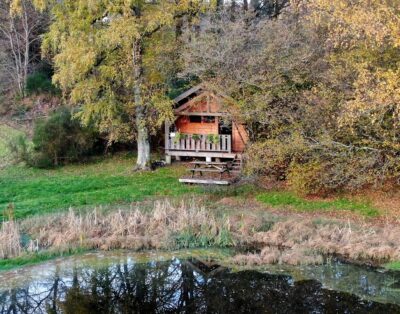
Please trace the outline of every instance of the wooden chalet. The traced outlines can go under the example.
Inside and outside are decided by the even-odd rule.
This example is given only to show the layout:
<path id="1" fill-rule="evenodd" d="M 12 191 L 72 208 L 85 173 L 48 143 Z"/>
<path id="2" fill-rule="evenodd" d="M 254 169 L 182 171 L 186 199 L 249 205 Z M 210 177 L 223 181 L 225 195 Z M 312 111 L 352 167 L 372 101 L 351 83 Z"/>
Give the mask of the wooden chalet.
<path id="1" fill-rule="evenodd" d="M 248 135 L 244 125 L 234 119 L 227 109 L 232 101 L 229 98 L 207 88 L 205 85 L 201 84 L 192 88 L 180 95 L 174 100 L 175 104 L 174 112 L 177 120 L 172 124 L 166 124 L 165 129 L 165 151 L 167 163 L 171 163 L 172 157 L 179 161 L 183 157 L 195 157 L 204 158 L 209 162 L 221 159 L 240 159 L 248 140 Z"/>

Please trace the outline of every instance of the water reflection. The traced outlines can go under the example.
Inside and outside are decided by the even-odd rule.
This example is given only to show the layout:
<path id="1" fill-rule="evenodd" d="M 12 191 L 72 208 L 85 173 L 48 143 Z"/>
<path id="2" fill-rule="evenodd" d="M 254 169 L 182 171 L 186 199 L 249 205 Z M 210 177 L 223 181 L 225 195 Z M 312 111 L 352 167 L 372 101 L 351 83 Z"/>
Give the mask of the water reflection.
<path id="1" fill-rule="evenodd" d="M 208 313 L 377 313 L 400 313 L 400 307 L 361 300 L 353 295 L 324 289 L 317 281 L 310 280 L 295 282 L 291 276 L 267 274 L 253 271 L 232 272 L 225 268 L 203 263 L 195 259 L 174 259 L 170 261 L 153 261 L 145 263 L 135 263 L 128 257 L 105 267 L 72 267 L 66 270 L 59 267 L 50 268 L 33 280 L 29 280 L 18 288 L 12 289 L 0 288 L 0 313 Z"/>

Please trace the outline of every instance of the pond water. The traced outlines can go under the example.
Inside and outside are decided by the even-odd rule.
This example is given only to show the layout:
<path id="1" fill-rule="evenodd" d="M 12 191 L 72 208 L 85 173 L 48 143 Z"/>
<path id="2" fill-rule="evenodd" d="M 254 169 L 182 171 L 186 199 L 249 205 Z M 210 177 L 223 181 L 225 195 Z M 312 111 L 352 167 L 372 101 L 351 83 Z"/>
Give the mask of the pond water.
<path id="1" fill-rule="evenodd" d="M 210 250 L 199 250 L 162 253 L 158 252 L 136 253 L 125 252 L 93 253 L 53 261 L 43 264 L 0 273 L 0 313 L 400 313 L 400 273 L 381 272 L 371 269 L 334 262 L 327 265 L 302 267 L 273 266 L 255 270 L 243 270 L 219 266 L 218 260 L 224 260 L 230 253 L 226 251 Z"/>

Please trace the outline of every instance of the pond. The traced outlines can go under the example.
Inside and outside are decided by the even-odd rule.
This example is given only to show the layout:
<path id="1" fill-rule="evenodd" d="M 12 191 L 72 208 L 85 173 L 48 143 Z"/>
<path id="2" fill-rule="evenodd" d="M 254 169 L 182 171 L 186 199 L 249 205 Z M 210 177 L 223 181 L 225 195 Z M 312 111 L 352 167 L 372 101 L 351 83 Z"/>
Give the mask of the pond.
<path id="1" fill-rule="evenodd" d="M 261 269 L 234 269 L 222 266 L 218 262 L 229 256 L 229 251 L 209 250 L 193 250 L 164 253 L 157 252 L 134 253 L 126 252 L 92 253 L 53 261 L 38 265 L 0 273 L 0 313 L 368 313 L 400 313 L 400 273 L 384 272 L 333 261 L 327 265 L 302 267 L 272 266 Z"/>

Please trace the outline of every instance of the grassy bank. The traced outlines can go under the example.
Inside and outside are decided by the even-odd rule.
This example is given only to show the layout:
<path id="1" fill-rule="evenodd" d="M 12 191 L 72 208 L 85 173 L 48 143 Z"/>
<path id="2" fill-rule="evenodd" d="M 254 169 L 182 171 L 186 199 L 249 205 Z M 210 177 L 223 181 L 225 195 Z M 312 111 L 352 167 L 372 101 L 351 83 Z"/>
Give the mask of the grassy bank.
<path id="1" fill-rule="evenodd" d="M 299 211 L 307 212 L 333 210 L 344 210 L 354 212 L 369 217 L 375 217 L 379 215 L 379 210 L 367 202 L 358 202 L 350 200 L 346 198 L 339 198 L 331 200 L 308 199 L 300 197 L 291 192 L 283 191 L 272 191 L 268 192 L 259 193 L 256 198 L 259 202 L 275 207 L 285 207 Z"/>
<path id="2" fill-rule="evenodd" d="M 61 252 L 51 251 L 46 251 L 35 253 L 27 253 L 21 256 L 13 258 L 0 260 L 0 271 L 5 271 L 17 268 L 22 267 L 38 264 L 51 260 L 62 257 L 66 257 L 74 255 L 82 254 L 88 252 L 88 251 L 80 249 L 73 249 L 73 250 Z"/>
<path id="3" fill-rule="evenodd" d="M 384 265 L 386 269 L 391 270 L 400 271 L 400 259 L 399 261 L 395 261 L 388 263 Z"/>
<path id="4" fill-rule="evenodd" d="M 325 256 L 338 255 L 352 261 L 376 264 L 393 263 L 400 260 L 400 249 L 397 244 L 400 231 L 398 226 L 389 225 L 381 227 L 346 222 L 306 218 L 274 217 L 260 209 L 244 215 L 241 208 L 231 208 L 229 212 L 222 212 L 216 208 L 211 209 L 204 206 L 207 202 L 197 198 L 190 202 L 176 201 L 156 201 L 152 208 L 143 210 L 139 205 L 135 208 L 102 212 L 94 210 L 83 213 L 72 211 L 27 219 L 16 222 L 4 222 L 0 229 L 0 265 L 0 270 L 38 262 L 64 254 L 70 254 L 76 251 L 125 249 L 134 250 L 171 250 L 187 248 L 259 247 L 262 251 L 236 256 L 232 261 L 241 265 L 288 264 L 292 265 L 322 263 Z"/>
<path id="5" fill-rule="evenodd" d="M 0 171 L 0 220 L 2 216 L 2 212 L 9 204 L 13 204 L 15 217 L 22 218 L 32 215 L 43 214 L 67 209 L 71 207 L 77 208 L 89 206 L 108 205 L 127 203 L 143 200 L 151 196 L 177 196 L 194 191 L 191 187 L 180 184 L 177 179 L 186 170 L 180 166 L 161 168 L 153 172 L 131 172 L 136 159 L 128 154 L 85 164 L 72 165 L 50 170 L 35 169 L 22 166 L 12 166 Z"/>

